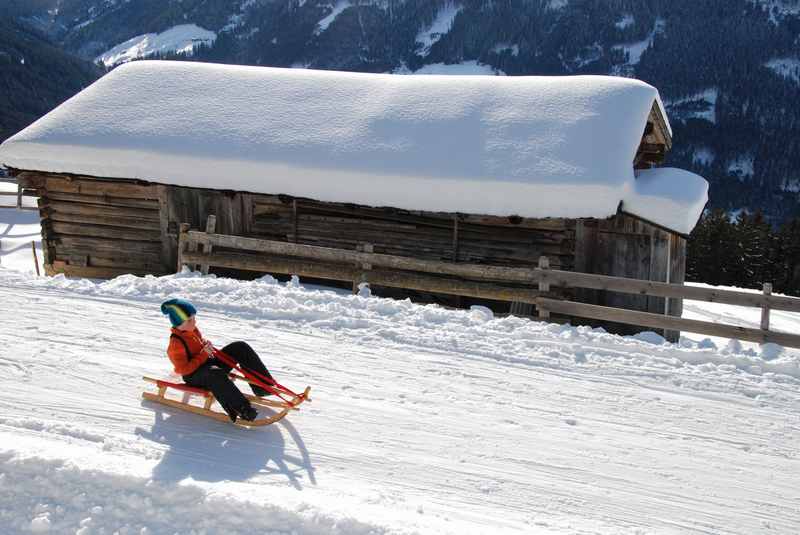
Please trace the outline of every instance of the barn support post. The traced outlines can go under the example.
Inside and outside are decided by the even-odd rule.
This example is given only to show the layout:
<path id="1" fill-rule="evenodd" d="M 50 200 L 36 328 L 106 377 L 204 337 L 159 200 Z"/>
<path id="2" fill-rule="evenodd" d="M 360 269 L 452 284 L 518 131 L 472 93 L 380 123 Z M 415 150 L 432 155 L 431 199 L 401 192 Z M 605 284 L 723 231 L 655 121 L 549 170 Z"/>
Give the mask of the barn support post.
<path id="1" fill-rule="evenodd" d="M 188 240 L 188 233 L 190 229 L 190 225 L 187 223 L 181 223 L 179 227 L 178 243 L 177 266 L 177 273 L 181 272 L 183 265 L 183 257 L 185 252 L 187 252 Z"/>
<path id="2" fill-rule="evenodd" d="M 538 266 L 540 270 L 550 270 L 550 265 L 549 258 L 545 256 L 540 256 Z M 550 311 L 538 304 L 537 305 L 539 319 L 546 320 L 550 318 Z M 550 283 L 543 280 L 540 280 L 538 287 L 540 293 L 546 293 L 550 291 Z"/>
<path id="3" fill-rule="evenodd" d="M 206 228 L 206 233 L 211 234 L 215 233 L 216 227 L 216 215 L 209 215 L 207 219 Z M 211 254 L 213 245 L 209 243 L 203 245 L 203 252 L 207 254 Z M 201 267 L 201 273 L 204 275 L 208 275 L 209 269 L 210 268 L 209 264 L 202 264 Z"/>
<path id="4" fill-rule="evenodd" d="M 666 273 L 665 282 L 669 285 L 672 281 L 672 250 L 674 237 L 672 233 L 668 234 L 667 246 Z M 672 330 L 664 329 L 663 334 L 665 339 L 671 342 L 678 342 L 680 337 L 680 332 Z M 665 296 L 664 303 L 664 316 L 669 316 L 670 304 L 670 298 Z"/>
<path id="5" fill-rule="evenodd" d="M 769 330 L 770 320 L 770 316 L 771 308 L 768 302 L 766 301 L 762 303 L 761 309 L 762 313 L 761 318 L 761 329 L 767 331 Z M 763 296 L 771 296 L 773 288 L 771 283 L 763 283 Z"/>

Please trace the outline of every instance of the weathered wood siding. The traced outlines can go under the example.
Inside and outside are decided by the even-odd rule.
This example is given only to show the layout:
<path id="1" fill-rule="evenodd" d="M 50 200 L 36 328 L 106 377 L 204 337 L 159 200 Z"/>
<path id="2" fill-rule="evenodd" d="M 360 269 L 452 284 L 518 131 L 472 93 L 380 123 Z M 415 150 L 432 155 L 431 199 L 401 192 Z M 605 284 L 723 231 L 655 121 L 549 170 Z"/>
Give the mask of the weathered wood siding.
<path id="1" fill-rule="evenodd" d="M 289 241 L 297 243 L 354 250 L 366 244 L 371 244 L 374 252 L 435 260 L 513 266 L 535 266 L 542 255 L 550 256 L 553 269 L 574 269 L 574 222 L 561 219 L 490 218 L 463 214 L 420 212 L 388 208 L 375 208 L 337 203 L 329 203 L 281 196 L 249 195 L 252 206 L 252 224 L 245 234 L 252 237 Z"/>
<path id="2" fill-rule="evenodd" d="M 517 267 L 536 267 L 540 255 L 550 258 L 550 268 L 681 284 L 684 280 L 686 243 L 683 237 L 624 213 L 605 220 L 533 219 L 415 211 L 323 202 L 286 196 L 203 189 L 26 171 L 18 174 L 19 183 L 39 193 L 45 261 L 48 273 L 65 273 L 69 275 L 108 278 L 125 273 L 164 274 L 176 271 L 178 226 L 188 222 L 193 229 L 204 229 L 208 215 L 215 215 L 217 233 L 352 250 L 370 248 L 373 252 L 431 260 Z M 582 302 L 664 314 L 664 299 L 599 291 L 575 290 L 576 297 Z M 681 300 L 670 301 L 670 315 L 681 315 Z"/>
<path id="3" fill-rule="evenodd" d="M 684 237 L 627 214 L 622 213 L 606 220 L 581 220 L 576 223 L 576 262 L 575 271 L 662 282 L 683 283 L 685 279 L 686 242 Z M 664 314 L 665 310 L 665 298 L 632 295 L 594 290 L 581 290 L 577 292 L 578 300 L 587 303 Z M 670 315 L 680 316 L 682 312 L 682 300 L 672 299 L 669 306 Z"/>
<path id="4" fill-rule="evenodd" d="M 164 261 L 165 244 L 161 223 L 160 191 L 158 186 L 80 178 L 62 175 L 24 172 L 16 176 L 23 187 L 36 189 L 39 199 L 45 269 L 49 274 L 62 273 L 77 276 L 108 278 L 127 273 L 144 274 L 165 274 L 172 271 Z"/>

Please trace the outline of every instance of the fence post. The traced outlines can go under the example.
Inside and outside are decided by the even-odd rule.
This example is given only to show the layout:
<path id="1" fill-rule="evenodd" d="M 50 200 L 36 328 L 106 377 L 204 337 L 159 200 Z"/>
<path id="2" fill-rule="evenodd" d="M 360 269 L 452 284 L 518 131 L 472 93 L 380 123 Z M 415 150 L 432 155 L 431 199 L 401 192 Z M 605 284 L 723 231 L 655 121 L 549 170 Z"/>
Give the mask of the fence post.
<path id="1" fill-rule="evenodd" d="M 211 234 L 215 233 L 216 221 L 216 215 L 209 215 L 207 219 L 206 230 L 206 234 Z M 207 275 L 209 271 L 209 264 L 202 264 L 201 267 L 201 272 L 203 275 Z M 203 252 L 206 254 L 210 254 L 213 246 L 209 242 L 209 244 L 204 245 Z"/>
<path id="2" fill-rule="evenodd" d="M 761 329 L 767 331 L 769 330 L 770 318 L 770 307 L 768 303 L 764 302 L 761 307 L 762 308 L 761 323 Z M 772 293 L 772 283 L 763 283 L 763 296 L 770 296 Z"/>
<path id="3" fill-rule="evenodd" d="M 35 241 L 32 241 L 31 243 L 34 262 L 37 276 L 40 276 L 40 271 L 38 263 L 38 259 L 36 250 Z"/>
<path id="4" fill-rule="evenodd" d="M 188 245 L 188 233 L 191 226 L 187 223 L 181 223 L 179 227 L 178 243 L 177 268 L 177 273 L 181 272 L 183 265 L 183 255 Z"/>
<path id="5" fill-rule="evenodd" d="M 359 294 L 359 286 L 361 283 L 368 282 L 365 272 L 361 272 L 361 274 L 359 278 L 353 281 L 353 294 Z M 374 245 L 370 243 L 364 243 L 359 247 L 357 247 L 357 250 L 361 249 L 360 250 L 365 253 L 374 253 Z M 372 269 L 372 264 L 366 263 L 361 263 L 357 266 L 362 270 L 367 271 Z"/>
<path id="6" fill-rule="evenodd" d="M 18 184 L 17 201 L 17 209 L 20 210 L 22 209 L 22 203 L 23 189 L 21 184 Z"/>
<path id="7" fill-rule="evenodd" d="M 540 256 L 538 266 L 539 270 L 549 270 L 550 268 L 549 258 L 545 256 Z M 538 315 L 540 319 L 550 319 L 550 312 L 537 303 Z M 546 293 L 550 291 L 550 283 L 540 279 L 538 287 L 540 293 Z"/>

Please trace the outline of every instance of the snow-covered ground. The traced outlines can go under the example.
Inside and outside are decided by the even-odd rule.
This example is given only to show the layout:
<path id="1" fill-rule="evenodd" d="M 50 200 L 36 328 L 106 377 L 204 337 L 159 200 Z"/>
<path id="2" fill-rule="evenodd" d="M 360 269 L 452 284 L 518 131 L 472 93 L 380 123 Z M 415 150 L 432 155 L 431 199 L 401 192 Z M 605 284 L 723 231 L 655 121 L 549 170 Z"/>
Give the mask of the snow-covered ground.
<path id="1" fill-rule="evenodd" d="M 797 534 L 800 530 L 800 352 L 689 337 L 670 345 L 652 333 L 623 338 L 597 330 L 492 316 L 482 309 L 460 311 L 372 297 L 363 297 L 264 278 L 247 282 L 184 273 L 161 278 L 124 276 L 108 282 L 39 277 L 10 267 L 29 269 L 30 260 L 4 250 L 0 286 L 3 320 L 0 332 L 0 533 L 12 535 L 35 532 L 149 534 L 195 533 L 366 534 Z M 312 385 L 312 402 L 277 425 L 250 431 L 141 401 L 142 375 L 167 374 L 167 322 L 158 309 L 161 301 L 173 295 L 196 303 L 201 330 L 218 345 L 243 338 L 253 345 L 282 383 L 295 388 Z M 687 316 L 757 324 L 759 316 L 727 306 L 687 303 Z M 29 244 L 33 213 L 1 210 L 0 218 Z M 774 325 L 796 333 L 800 317 L 773 311 Z"/>

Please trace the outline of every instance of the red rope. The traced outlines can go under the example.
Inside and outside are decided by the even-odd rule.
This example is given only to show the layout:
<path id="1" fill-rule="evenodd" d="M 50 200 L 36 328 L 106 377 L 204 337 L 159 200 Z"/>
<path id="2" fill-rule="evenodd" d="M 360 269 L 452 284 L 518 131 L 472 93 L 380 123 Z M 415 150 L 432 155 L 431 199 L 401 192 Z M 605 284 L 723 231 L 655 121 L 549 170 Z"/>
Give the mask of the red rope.
<path id="1" fill-rule="evenodd" d="M 230 356 L 220 350 L 214 348 L 214 356 L 228 366 L 238 371 L 250 382 L 277 396 L 286 402 L 294 404 L 294 402 L 285 399 L 281 394 L 287 394 L 293 396 L 296 400 L 303 398 L 288 388 L 278 383 L 273 379 L 253 370 L 246 369 Z"/>

